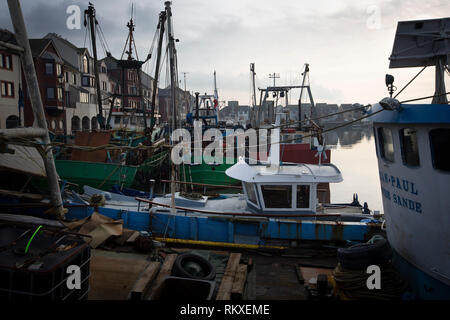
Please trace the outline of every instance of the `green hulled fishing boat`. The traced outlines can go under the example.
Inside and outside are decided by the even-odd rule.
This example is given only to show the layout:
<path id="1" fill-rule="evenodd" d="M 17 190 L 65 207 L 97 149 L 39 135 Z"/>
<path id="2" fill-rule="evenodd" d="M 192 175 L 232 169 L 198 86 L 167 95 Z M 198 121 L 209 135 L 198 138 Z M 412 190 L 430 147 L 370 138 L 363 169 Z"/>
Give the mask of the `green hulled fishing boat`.
<path id="1" fill-rule="evenodd" d="M 202 163 L 194 163 L 192 160 L 192 164 L 186 164 L 180 165 L 181 179 L 187 182 L 207 184 L 222 185 L 238 185 L 241 183 L 239 181 L 229 177 L 225 173 L 225 171 L 236 163 L 236 158 L 224 158 L 221 164 L 217 163 L 211 158 L 203 158 Z"/>
<path id="2" fill-rule="evenodd" d="M 138 169 L 138 166 L 128 166 L 119 164 L 66 160 L 55 160 L 56 169 L 61 180 L 65 180 L 77 184 L 81 188 L 85 185 L 104 190 L 109 190 L 114 184 L 118 184 L 124 187 L 131 187 Z"/>

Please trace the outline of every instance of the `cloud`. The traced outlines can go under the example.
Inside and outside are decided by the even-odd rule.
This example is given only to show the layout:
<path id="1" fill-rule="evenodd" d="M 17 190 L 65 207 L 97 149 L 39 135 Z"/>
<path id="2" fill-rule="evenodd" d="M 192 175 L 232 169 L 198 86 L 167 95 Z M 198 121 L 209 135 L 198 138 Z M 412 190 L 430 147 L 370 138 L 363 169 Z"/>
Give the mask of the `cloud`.
<path id="1" fill-rule="evenodd" d="M 270 85 L 269 73 L 280 73 L 280 85 L 297 80 L 305 62 L 311 65 L 312 90 L 316 102 L 341 103 L 359 102 L 366 103 L 377 101 L 385 94 L 384 73 L 394 73 L 397 84 L 406 83 L 415 72 L 398 69 L 388 70 L 388 58 L 391 52 L 397 21 L 442 17 L 443 13 L 450 12 L 450 3 L 446 0 L 412 0 L 407 2 L 399 0 L 353 0 L 336 1 L 332 0 L 310 1 L 286 0 L 281 1 L 259 0 L 173 0 L 172 5 L 174 34 L 177 39 L 178 71 L 187 72 L 187 89 L 195 91 L 212 93 L 212 73 L 217 70 L 220 100 L 241 100 L 243 105 L 249 103 L 250 81 L 249 63 L 254 61 L 260 86 Z M 85 38 L 85 30 L 68 30 L 65 25 L 67 5 L 78 4 L 83 11 L 87 7 L 88 1 L 68 1 L 21 0 L 29 37 L 41 37 L 50 32 L 56 32 L 79 46 L 90 41 Z M 95 5 L 99 22 L 114 56 L 120 57 L 127 37 L 126 24 L 130 17 L 131 3 L 118 0 L 95 0 Z M 164 9 L 164 1 L 135 0 L 136 45 L 141 60 L 147 55 L 156 31 L 159 12 Z M 406 99 L 433 93 L 433 76 L 424 75 L 422 85 L 415 90 L 402 93 Z M 0 3 L 0 26 L 12 30 L 6 0 Z M 162 75 L 161 87 L 166 82 Z"/>

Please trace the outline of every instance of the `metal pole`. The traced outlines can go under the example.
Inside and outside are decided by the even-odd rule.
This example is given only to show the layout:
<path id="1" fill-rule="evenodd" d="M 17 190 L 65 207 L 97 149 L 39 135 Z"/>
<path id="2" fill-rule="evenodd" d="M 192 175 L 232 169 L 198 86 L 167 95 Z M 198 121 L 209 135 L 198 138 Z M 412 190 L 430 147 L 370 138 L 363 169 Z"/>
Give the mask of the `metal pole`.
<path id="1" fill-rule="evenodd" d="M 103 129 L 105 128 L 102 105 L 102 101 L 100 88 L 100 84 L 98 68 L 97 52 L 96 45 L 96 40 L 95 27 L 96 23 L 95 14 L 95 7 L 91 4 L 85 12 L 89 17 L 91 38 L 92 42 L 92 47 L 94 58 L 94 71 L 97 97 L 97 101 L 99 112 L 98 116 L 97 114 L 97 119 L 100 125 L 100 128 Z"/>
<path id="2" fill-rule="evenodd" d="M 14 28 L 16 39 L 19 45 L 24 48 L 24 52 L 21 56 L 21 60 L 31 102 L 34 118 L 39 128 L 45 129 L 46 132 L 42 139 L 43 144 L 49 144 L 50 142 L 45 114 L 42 102 L 37 78 L 30 46 L 20 4 L 18 0 L 8 0 L 8 5 L 12 22 Z M 61 219 L 64 215 L 62 200 L 58 181 L 58 177 L 53 158 L 52 149 L 48 149 L 43 159 L 44 165 L 46 170 L 50 191 L 51 202 L 53 207 L 53 212 Z"/>

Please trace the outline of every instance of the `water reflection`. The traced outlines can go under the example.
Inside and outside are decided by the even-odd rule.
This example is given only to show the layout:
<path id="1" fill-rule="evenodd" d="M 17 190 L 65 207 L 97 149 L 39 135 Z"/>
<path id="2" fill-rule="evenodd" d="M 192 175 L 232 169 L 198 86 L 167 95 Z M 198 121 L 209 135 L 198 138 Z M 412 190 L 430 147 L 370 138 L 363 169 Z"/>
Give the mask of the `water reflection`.
<path id="1" fill-rule="evenodd" d="M 328 148 L 332 149 L 331 154 L 331 162 L 338 167 L 343 176 L 344 181 L 340 183 L 330 185 L 331 193 L 331 202 L 351 202 L 353 193 L 357 193 L 361 204 L 367 202 L 370 209 L 383 211 L 382 204 L 377 160 L 373 136 L 373 130 L 371 125 L 366 125 L 355 127 L 346 127 L 325 133 L 325 142 Z"/>
<path id="2" fill-rule="evenodd" d="M 355 144 L 359 142 L 363 139 L 370 139 L 373 134 L 372 126 L 369 124 L 356 127 L 345 127 L 331 131 L 325 133 L 324 136 L 327 146 L 332 149 L 337 147 L 339 143 L 341 148 L 351 148 Z M 327 126 L 325 129 L 329 129 Z"/>

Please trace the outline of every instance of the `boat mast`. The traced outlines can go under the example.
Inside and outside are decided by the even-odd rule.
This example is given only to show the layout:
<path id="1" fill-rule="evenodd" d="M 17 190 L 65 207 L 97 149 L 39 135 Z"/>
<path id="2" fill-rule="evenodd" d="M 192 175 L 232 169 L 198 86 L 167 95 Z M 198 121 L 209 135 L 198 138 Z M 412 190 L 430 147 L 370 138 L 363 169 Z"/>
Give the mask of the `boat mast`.
<path id="1" fill-rule="evenodd" d="M 218 94 L 216 80 L 216 72 L 214 69 L 214 108 L 216 112 L 217 119 L 217 123 L 219 120 L 219 107 Z"/>
<path id="2" fill-rule="evenodd" d="M 155 74 L 153 82 L 152 99 L 151 103 L 150 124 L 150 136 L 151 136 L 155 123 L 154 115 L 155 109 L 156 99 L 158 88 L 159 72 L 161 60 L 162 45 L 165 28 L 166 15 L 166 11 L 161 11 L 159 16 L 159 20 L 158 24 L 157 29 L 159 29 L 159 35 L 157 53 L 157 58 L 155 68 Z"/>
<path id="3" fill-rule="evenodd" d="M 177 79 L 175 62 L 175 56 L 176 52 L 175 47 L 175 41 L 174 37 L 172 33 L 171 6 L 171 2 L 166 0 L 165 5 L 165 9 L 167 21 L 167 29 L 169 41 L 169 59 L 170 69 L 171 89 L 172 111 L 172 133 L 176 128 L 176 95 L 178 82 Z M 176 168 L 172 160 L 171 162 L 171 210 L 174 214 L 175 210 L 175 190 L 176 172 Z"/>
<path id="4" fill-rule="evenodd" d="M 172 111 L 172 131 L 176 129 L 177 108 L 176 103 L 176 96 L 178 84 L 176 70 L 176 61 L 175 57 L 176 53 L 175 46 L 175 40 L 172 31 L 172 22 L 171 15 L 172 17 L 171 8 L 171 4 L 170 0 L 165 2 L 167 25 L 167 29 L 169 40 L 169 59 L 170 71 L 171 89 Z"/>
<path id="5" fill-rule="evenodd" d="M 98 69 L 98 64 L 96 44 L 95 26 L 99 23 L 98 22 L 95 17 L 95 9 L 91 3 L 85 11 L 85 15 L 89 16 L 90 31 L 91 35 L 92 47 L 94 58 L 94 71 L 96 88 L 97 98 L 98 109 L 99 113 L 97 116 L 97 120 L 99 124 L 101 129 L 104 129 L 105 127 L 103 115 L 102 102 L 100 87 L 100 83 Z"/>

